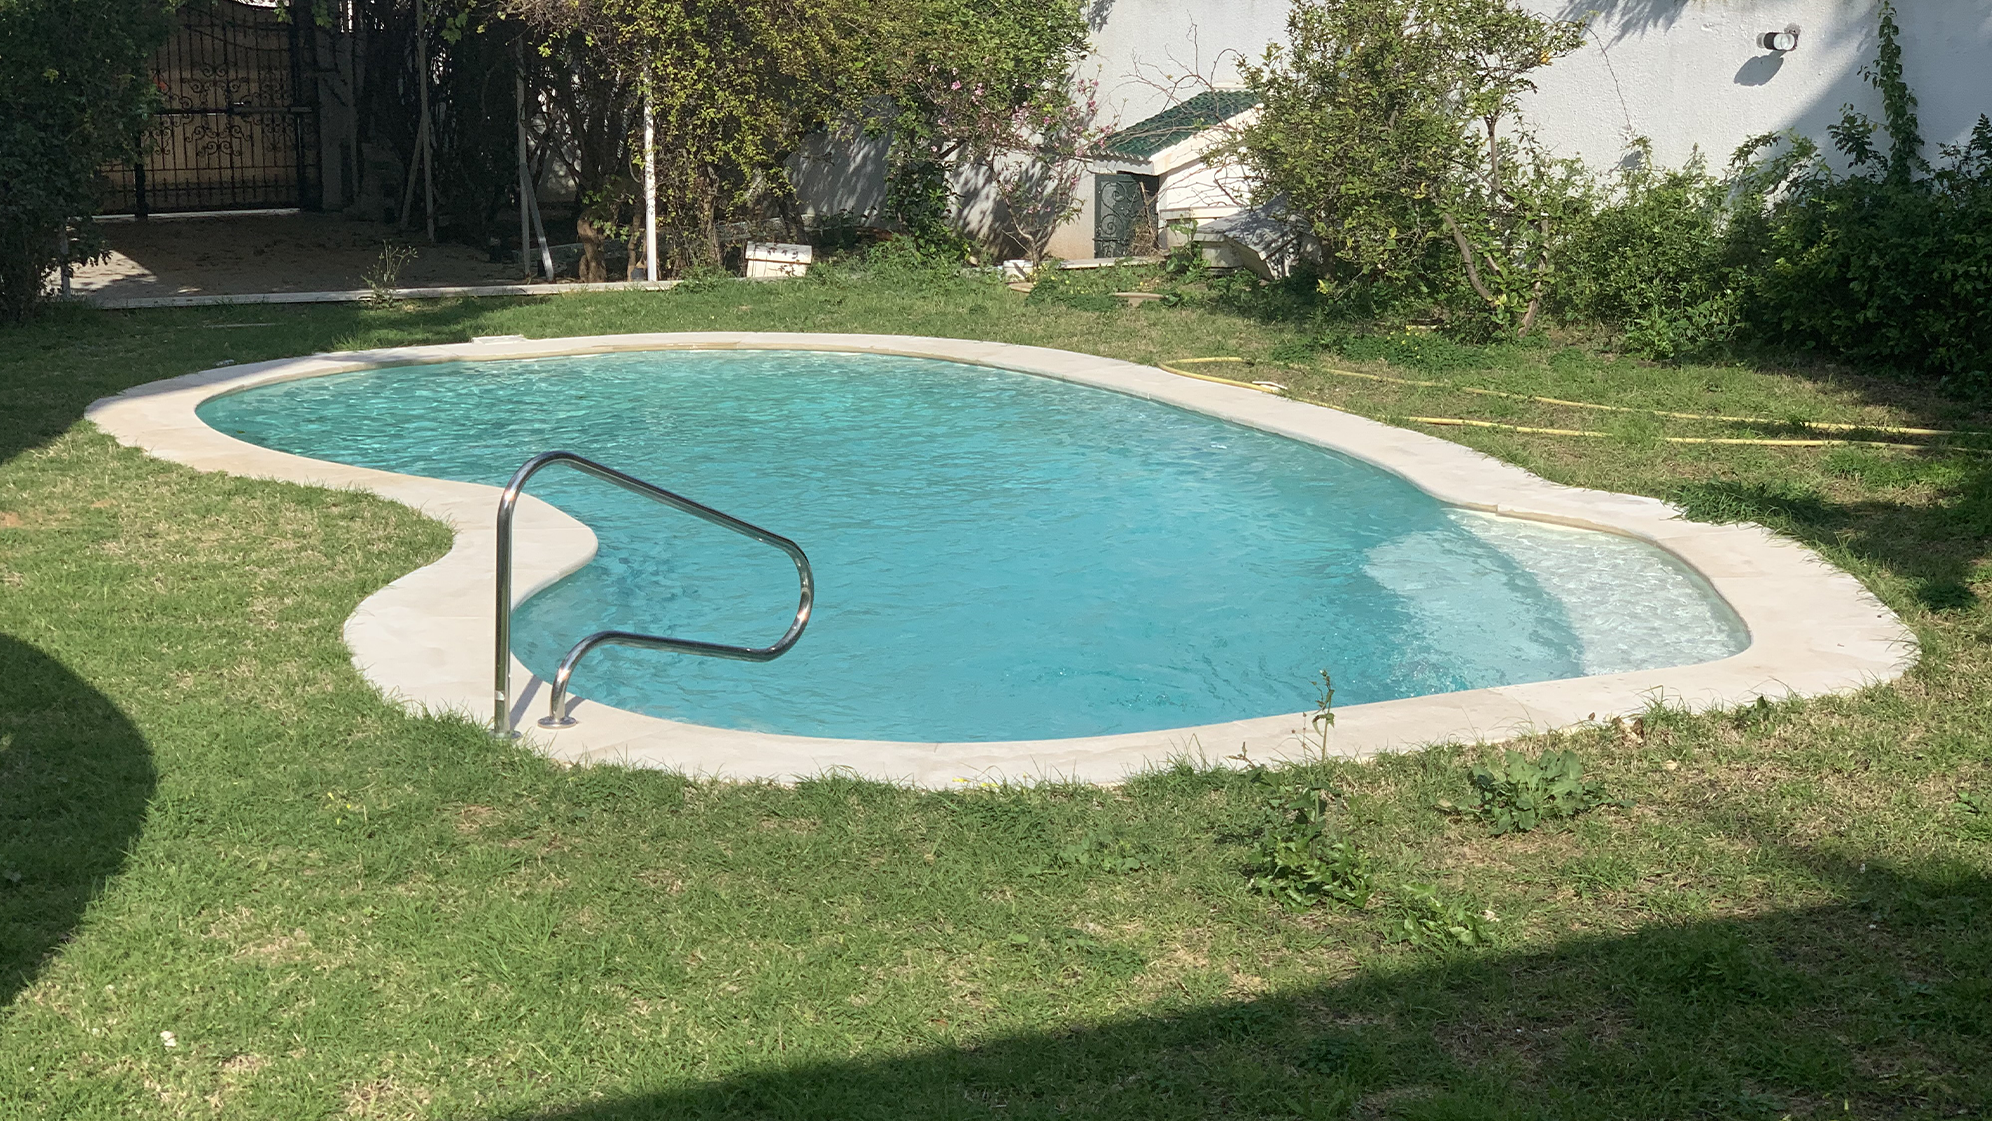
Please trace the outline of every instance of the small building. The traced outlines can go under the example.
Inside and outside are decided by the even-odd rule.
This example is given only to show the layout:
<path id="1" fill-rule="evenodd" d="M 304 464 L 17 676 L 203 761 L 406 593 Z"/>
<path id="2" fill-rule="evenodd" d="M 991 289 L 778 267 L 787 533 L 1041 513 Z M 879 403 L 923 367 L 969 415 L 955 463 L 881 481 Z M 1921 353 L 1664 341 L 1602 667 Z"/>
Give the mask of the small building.
<path id="1" fill-rule="evenodd" d="M 1250 204 L 1249 187 L 1242 169 L 1218 154 L 1236 130 L 1250 123 L 1258 102 L 1252 90 L 1208 89 L 1105 137 L 1090 167 L 1091 190 L 1082 189 L 1080 211 L 1052 236 L 1050 253 L 1067 259 L 1139 256 L 1163 251 L 1197 224 L 1238 214 Z"/>

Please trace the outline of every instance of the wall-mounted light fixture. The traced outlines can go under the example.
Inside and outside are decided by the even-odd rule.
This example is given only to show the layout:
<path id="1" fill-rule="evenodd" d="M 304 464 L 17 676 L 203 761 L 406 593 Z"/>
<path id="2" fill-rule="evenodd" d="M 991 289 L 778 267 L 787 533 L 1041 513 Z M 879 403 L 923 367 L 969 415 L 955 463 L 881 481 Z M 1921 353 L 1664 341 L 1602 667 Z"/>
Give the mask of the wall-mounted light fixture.
<path id="1" fill-rule="evenodd" d="M 1799 24 L 1789 24 L 1783 31 L 1764 32 L 1759 38 L 1759 44 L 1765 49 L 1779 53 L 1789 52 L 1796 48 L 1800 31 Z"/>

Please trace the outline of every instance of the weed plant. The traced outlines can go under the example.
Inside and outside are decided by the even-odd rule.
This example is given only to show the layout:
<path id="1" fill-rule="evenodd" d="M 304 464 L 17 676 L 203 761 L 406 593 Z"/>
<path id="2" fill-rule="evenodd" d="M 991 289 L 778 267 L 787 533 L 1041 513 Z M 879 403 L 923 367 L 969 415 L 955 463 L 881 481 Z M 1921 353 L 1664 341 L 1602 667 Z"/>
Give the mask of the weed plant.
<path id="1" fill-rule="evenodd" d="M 1585 778 L 1584 765 L 1575 752 L 1551 750 L 1532 760 L 1516 750 L 1505 750 L 1499 763 L 1470 768 L 1469 778 L 1473 796 L 1470 812 L 1486 821 L 1493 835 L 1531 831 L 1545 824 L 1562 824 L 1605 803 L 1602 783 Z"/>
<path id="2" fill-rule="evenodd" d="M 1388 931 L 1392 937 L 1417 947 L 1447 949 L 1484 947 L 1489 944 L 1491 936 L 1487 918 L 1472 911 L 1470 905 L 1441 897 L 1436 884 L 1408 883 L 1397 887 L 1397 902 Z"/>
<path id="3" fill-rule="evenodd" d="M 375 264 L 362 276 L 368 291 L 368 302 L 377 307 L 390 306 L 396 301 L 402 270 L 420 255 L 413 246 L 384 242 Z"/>
<path id="4" fill-rule="evenodd" d="M 1376 873 L 1369 857 L 1356 842 L 1337 828 L 1339 795 L 1330 788 L 1314 786 L 1288 786 L 1275 789 L 1264 801 L 1268 821 L 1261 838 L 1258 865 L 1248 881 L 1252 890 L 1292 909 L 1303 909 L 1322 902 L 1340 903 L 1359 909 L 1365 907 L 1376 889 Z M 1260 782 L 1270 782 L 1263 771 L 1254 776 Z"/>

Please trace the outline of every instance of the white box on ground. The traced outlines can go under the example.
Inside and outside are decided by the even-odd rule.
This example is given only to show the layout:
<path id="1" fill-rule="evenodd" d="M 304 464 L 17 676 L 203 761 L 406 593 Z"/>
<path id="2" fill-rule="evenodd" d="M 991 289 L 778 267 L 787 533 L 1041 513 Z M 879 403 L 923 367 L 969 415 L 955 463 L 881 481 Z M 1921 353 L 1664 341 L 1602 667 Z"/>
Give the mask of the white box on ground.
<path id="1" fill-rule="evenodd" d="M 809 245 L 749 242 L 745 251 L 746 273 L 747 278 L 757 278 L 804 275 L 813 258 L 813 248 Z"/>

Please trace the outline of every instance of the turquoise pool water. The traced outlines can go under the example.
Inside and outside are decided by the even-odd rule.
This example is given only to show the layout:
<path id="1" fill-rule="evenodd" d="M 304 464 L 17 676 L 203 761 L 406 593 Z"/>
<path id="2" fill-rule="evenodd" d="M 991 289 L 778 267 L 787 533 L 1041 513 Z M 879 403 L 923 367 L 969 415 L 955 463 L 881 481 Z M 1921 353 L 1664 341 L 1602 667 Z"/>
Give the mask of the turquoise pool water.
<path id="1" fill-rule="evenodd" d="M 985 741 L 1135 732 L 1310 709 L 1317 670 L 1332 672 L 1339 704 L 1713 660 L 1745 646 L 1742 626 L 1697 577 L 1662 551 L 1624 538 L 1491 517 L 1444 506 L 1393 475 L 1322 449 L 1120 394 L 995 369 L 893 356 L 774 351 L 679 351 L 404 367 L 286 382 L 212 400 L 199 413 L 214 428 L 289 453 L 419 475 L 500 484 L 532 453 L 564 447 L 796 539 L 809 552 L 818 580 L 817 614 L 799 645 L 781 660 L 755 665 L 612 647 L 592 654 L 575 678 L 579 695 L 664 717 L 726 727 L 822 736 L 920 741 Z M 595 528 L 602 548 L 593 563 L 520 606 L 513 649 L 543 676 L 578 637 L 608 627 L 743 644 L 772 642 L 794 609 L 794 569 L 781 553 L 555 467 L 530 488 Z"/>

